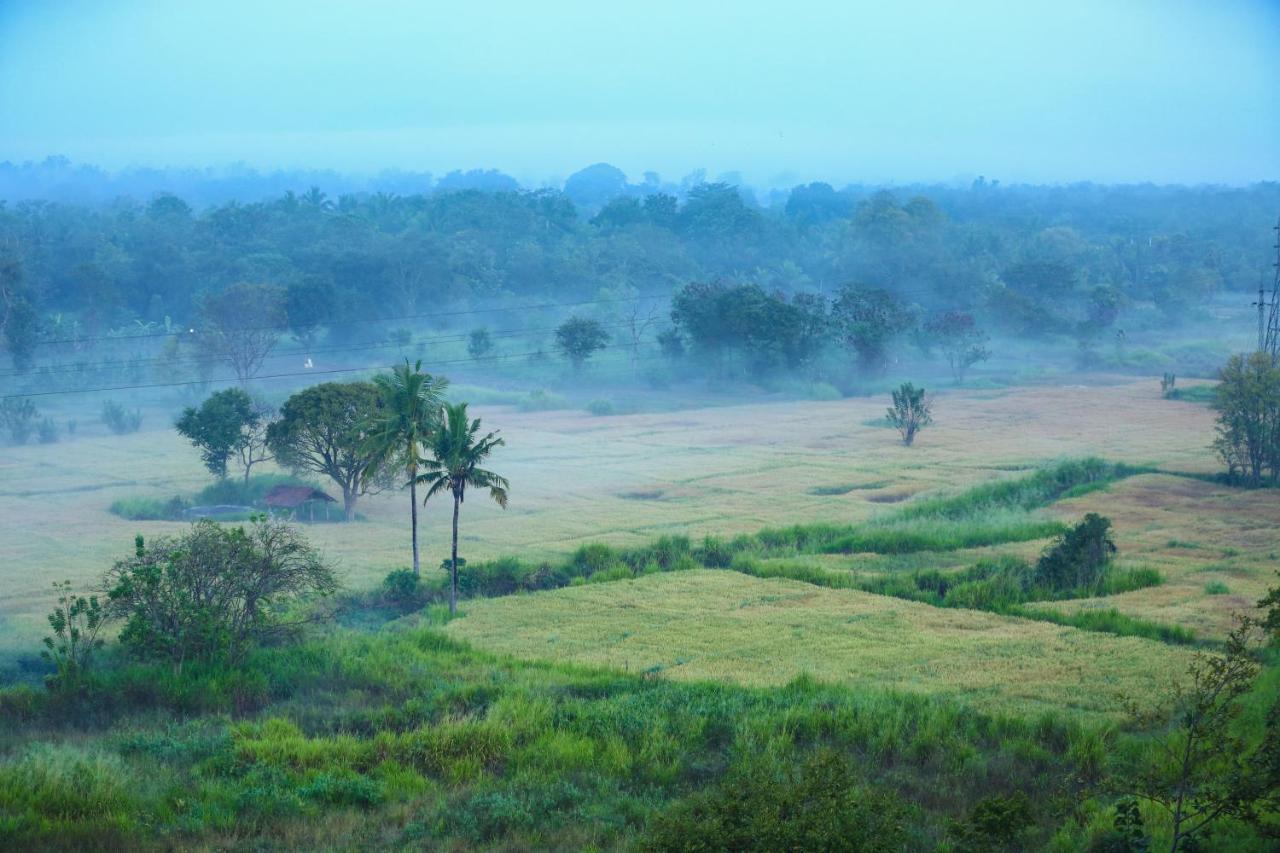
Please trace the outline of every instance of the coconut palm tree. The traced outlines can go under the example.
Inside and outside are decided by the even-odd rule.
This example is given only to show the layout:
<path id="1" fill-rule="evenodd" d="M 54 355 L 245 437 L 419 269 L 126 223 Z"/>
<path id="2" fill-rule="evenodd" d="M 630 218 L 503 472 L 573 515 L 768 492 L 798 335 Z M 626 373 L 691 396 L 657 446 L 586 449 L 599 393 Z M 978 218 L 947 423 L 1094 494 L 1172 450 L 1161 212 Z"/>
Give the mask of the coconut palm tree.
<path id="1" fill-rule="evenodd" d="M 433 458 L 419 460 L 422 471 L 417 477 L 417 482 L 427 488 L 424 504 L 434 496 L 448 492 L 452 494 L 453 506 L 450 601 L 450 614 L 456 614 L 458 579 L 458 529 L 459 511 L 468 487 L 487 488 L 492 499 L 505 510 L 508 500 L 508 480 L 494 473 L 479 467 L 495 448 L 505 443 L 494 431 L 479 437 L 481 420 L 468 421 L 466 403 L 454 405 L 445 404 L 439 426 L 428 443 Z"/>
<path id="2" fill-rule="evenodd" d="M 364 472 L 364 478 L 372 478 L 393 465 L 403 465 L 410 487 L 413 571 L 416 577 L 420 574 L 418 537 L 417 480 L 422 446 L 429 442 L 437 429 L 442 395 L 448 384 L 448 379 L 421 372 L 421 360 L 411 366 L 406 358 L 405 364 L 394 367 L 390 373 L 378 375 L 373 380 L 379 391 L 377 409 L 369 424 L 366 445 L 370 461 Z"/>

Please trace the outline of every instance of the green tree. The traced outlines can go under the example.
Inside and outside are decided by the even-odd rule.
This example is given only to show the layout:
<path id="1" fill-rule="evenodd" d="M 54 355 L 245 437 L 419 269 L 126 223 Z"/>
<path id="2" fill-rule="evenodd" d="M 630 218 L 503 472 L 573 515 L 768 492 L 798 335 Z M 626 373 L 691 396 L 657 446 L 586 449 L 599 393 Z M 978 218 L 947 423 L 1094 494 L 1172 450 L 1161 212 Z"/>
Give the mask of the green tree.
<path id="1" fill-rule="evenodd" d="M 1106 517 L 1089 512 L 1080 522 L 1059 537 L 1038 560 L 1033 579 L 1037 585 L 1059 592 L 1094 589 L 1098 586 L 1112 557 L 1116 552 L 1116 547 L 1110 535 L 1111 521 Z"/>
<path id="2" fill-rule="evenodd" d="M 507 507 L 509 483 L 505 478 L 480 467 L 496 447 L 504 445 L 504 440 L 493 431 L 479 438 L 481 419 L 468 420 L 466 403 L 444 405 L 440 427 L 433 433 L 429 446 L 433 458 L 421 459 L 422 472 L 416 476 L 417 482 L 427 488 L 424 503 L 436 495 L 448 492 L 453 498 L 452 541 L 450 580 L 450 614 L 456 613 L 458 582 L 458 525 L 460 508 L 468 488 L 488 489 L 491 498 L 503 509 Z"/>
<path id="3" fill-rule="evenodd" d="M 939 346 L 947 360 L 956 384 L 962 383 L 967 370 L 975 364 L 989 359 L 991 354 L 985 345 L 988 336 L 978 328 L 972 315 L 958 311 L 947 311 L 925 322 L 924 331 L 929 341 Z"/>
<path id="4" fill-rule="evenodd" d="M 25 283 L 23 268 L 16 256 L 0 257 L 0 337 L 9 353 L 15 369 L 20 373 L 26 373 L 31 366 L 39 334 L 39 316 L 31 303 L 29 290 Z"/>
<path id="5" fill-rule="evenodd" d="M 892 406 L 887 409 L 886 420 L 900 432 L 904 446 L 911 446 L 917 432 L 932 423 L 931 405 L 924 388 L 916 389 L 912 383 L 903 383 L 899 388 L 892 391 Z"/>
<path id="6" fill-rule="evenodd" d="M 110 615 L 125 619 L 119 640 L 138 656 L 167 659 L 179 673 L 186 661 L 238 661 L 253 643 L 291 633 L 311 617 L 296 605 L 307 599 L 332 595 L 339 587 L 331 567 L 294 527 L 260 516 L 249 526 L 225 527 L 205 519 L 177 538 L 159 538 L 148 546 L 138 535 L 133 556 L 118 562 L 106 575 Z"/>
<path id="7" fill-rule="evenodd" d="M 228 461 L 238 453 L 243 471 L 244 483 L 248 483 L 252 466 L 269 458 L 265 445 L 265 435 L 269 420 L 266 408 L 256 404 L 247 392 L 237 387 L 214 393 L 198 407 L 187 407 L 175 425 L 176 430 L 200 450 L 202 459 L 210 472 L 222 480 L 227 477 Z"/>
<path id="8" fill-rule="evenodd" d="M 370 382 L 318 384 L 292 395 L 281 408 L 280 418 L 267 428 L 267 445 L 278 463 L 299 473 L 311 471 L 332 479 L 342 490 L 346 520 L 354 520 L 358 497 L 385 487 L 389 471 L 373 471 L 372 463 L 375 456 L 368 444 L 368 426 L 374 421 L 381 398 L 379 387 Z"/>
<path id="9" fill-rule="evenodd" d="M 442 394 L 448 386 L 448 380 L 421 371 L 421 360 L 412 365 L 406 362 L 374 378 L 380 397 L 368 428 L 369 432 L 366 442 L 369 470 L 376 478 L 382 470 L 403 465 L 410 489 L 413 574 L 420 576 L 418 535 L 417 476 L 423 445 L 429 441 L 437 428 Z"/>
<path id="10" fill-rule="evenodd" d="M 0 401 L 0 425 L 10 434 L 10 438 L 13 444 L 20 445 L 25 444 L 30 437 L 38 414 L 36 407 L 29 398 L 7 397 Z"/>
<path id="11" fill-rule="evenodd" d="M 468 352 L 472 359 L 477 360 L 481 360 L 491 352 L 493 348 L 493 343 L 492 338 L 487 329 L 481 328 L 472 331 L 469 336 L 468 343 Z"/>
<path id="12" fill-rule="evenodd" d="M 1248 356 L 1236 355 L 1221 369 L 1213 405 L 1217 412 L 1217 437 L 1213 445 L 1228 468 L 1230 478 L 1240 477 L 1249 486 L 1259 486 L 1266 479 L 1273 483 L 1280 481 L 1280 364 L 1268 352 L 1256 352 Z"/>
<path id="13" fill-rule="evenodd" d="M 892 294 L 882 289 L 869 289 L 854 285 L 845 285 L 832 305 L 832 322 L 845 345 L 854 351 L 863 373 L 878 373 L 883 371 L 887 363 L 889 347 L 895 338 L 911 327 L 914 319 L 911 312 Z"/>
<path id="14" fill-rule="evenodd" d="M 573 316 L 560 325 L 555 331 L 556 346 L 571 363 L 575 369 L 580 369 L 595 352 L 605 347 L 609 337 L 602 324 L 595 320 Z"/>

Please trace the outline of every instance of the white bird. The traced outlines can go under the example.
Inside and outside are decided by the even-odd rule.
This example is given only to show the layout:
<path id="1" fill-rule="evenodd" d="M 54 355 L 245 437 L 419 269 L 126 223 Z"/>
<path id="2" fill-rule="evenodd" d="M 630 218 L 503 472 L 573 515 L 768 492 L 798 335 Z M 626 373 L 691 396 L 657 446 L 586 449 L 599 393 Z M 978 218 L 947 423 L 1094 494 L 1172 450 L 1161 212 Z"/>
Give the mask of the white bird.
<path id="1" fill-rule="evenodd" d="M 308 356 L 305 360 L 304 364 L 304 368 L 309 369 L 313 367 L 312 359 Z"/>

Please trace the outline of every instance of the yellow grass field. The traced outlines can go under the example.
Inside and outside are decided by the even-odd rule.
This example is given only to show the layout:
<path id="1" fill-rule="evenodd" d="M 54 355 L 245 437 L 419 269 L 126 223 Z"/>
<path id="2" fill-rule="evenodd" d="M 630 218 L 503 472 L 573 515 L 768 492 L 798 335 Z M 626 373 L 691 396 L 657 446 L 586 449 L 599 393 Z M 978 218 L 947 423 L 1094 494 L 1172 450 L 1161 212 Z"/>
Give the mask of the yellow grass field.
<path id="1" fill-rule="evenodd" d="M 476 495 L 463 509 L 461 555 L 473 560 L 507 554 L 531 558 L 564 554 L 587 540 L 634 545 L 665 533 L 729 534 L 789 523 L 863 520 L 923 492 L 955 489 L 1057 458 L 1089 454 L 1183 471 L 1213 472 L 1212 412 L 1202 405 L 1160 399 L 1158 381 L 1089 377 L 1069 384 L 941 392 L 935 403 L 936 422 L 910 449 L 900 446 L 893 431 L 866 423 L 883 415 L 885 400 L 879 397 L 822 402 L 763 402 L 652 414 L 594 417 L 580 411 L 525 413 L 506 408 L 478 408 L 488 428 L 500 428 L 508 443 L 491 462 L 513 482 L 511 506 L 505 513 Z M 33 652 L 42 634 L 53 580 L 70 579 L 83 588 L 93 585 L 114 558 L 129 553 L 135 532 L 152 536 L 181 529 L 178 523 L 125 521 L 107 512 L 113 499 L 191 494 L 210 481 L 195 452 L 155 413 L 138 434 L 120 437 L 95 434 L 87 426 L 76 439 L 0 451 L 0 655 Z M 1122 552 L 1159 566 L 1175 583 L 1107 600 L 1107 604 L 1200 627 L 1221 623 L 1228 611 L 1264 587 L 1275 564 L 1265 555 L 1280 544 L 1266 519 L 1280 519 L 1280 495 L 1274 492 L 1247 493 L 1182 478 L 1140 478 L 1054 510 L 1071 515 L 1093 509 L 1114 514 Z M 375 585 L 389 570 L 409 564 L 407 494 L 396 492 L 362 500 L 360 524 L 316 524 L 307 531 L 336 561 L 347 584 L 356 589 Z M 429 506 L 423 522 L 424 566 L 433 572 L 447 552 L 447 509 Z M 1202 578 L 1211 565 L 1230 587 L 1231 596 L 1207 596 Z M 1199 541 L 1198 549 L 1167 548 L 1172 539 Z M 851 489 L 837 496 L 812 494 L 821 487 Z M 1241 541 L 1241 524 L 1255 525 Z M 1018 546 L 1034 554 L 1040 544 Z"/>
<path id="2" fill-rule="evenodd" d="M 689 680 L 725 680 L 753 686 L 780 686 L 804 672 L 823 681 L 948 696 L 984 709 L 1032 713 L 1057 709 L 1092 715 L 1121 713 L 1126 699 L 1145 702 L 1186 669 L 1191 652 L 1152 641 L 1118 637 L 974 611 L 940 608 L 853 591 L 829 589 L 783 579 L 758 579 L 731 571 L 695 570 L 466 603 L 464 617 L 448 624 L 449 634 L 488 649 L 527 658 L 604 665 Z"/>

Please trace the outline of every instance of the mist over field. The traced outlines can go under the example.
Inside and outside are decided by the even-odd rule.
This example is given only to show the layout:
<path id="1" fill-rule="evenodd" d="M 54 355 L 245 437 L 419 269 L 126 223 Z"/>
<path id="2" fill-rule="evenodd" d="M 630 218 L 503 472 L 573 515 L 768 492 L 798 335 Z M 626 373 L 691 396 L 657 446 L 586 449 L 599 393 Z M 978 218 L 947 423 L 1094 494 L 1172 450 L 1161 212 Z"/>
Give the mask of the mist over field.
<path id="1" fill-rule="evenodd" d="M 11 2 L 0 17 L 0 849 L 292 849 L 1045 851 L 1270 851 L 1280 830 L 1280 161 L 1280 6 L 1259 2 L 537 4 Z"/>

